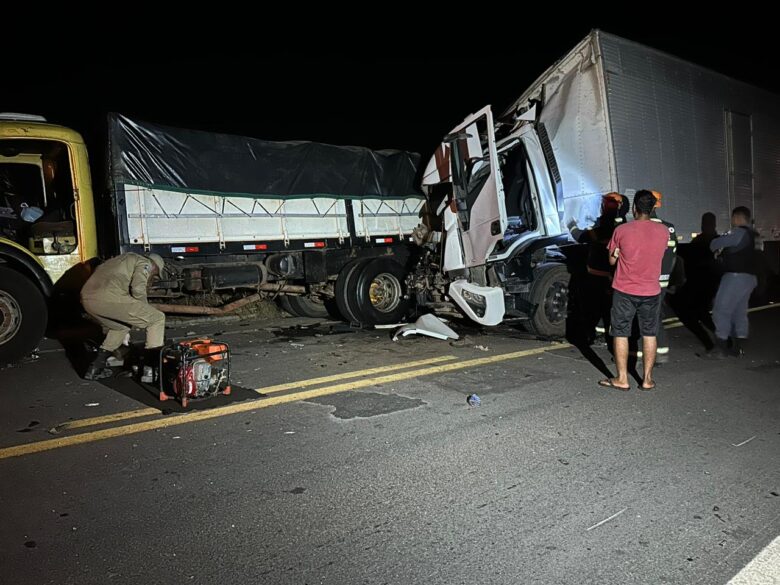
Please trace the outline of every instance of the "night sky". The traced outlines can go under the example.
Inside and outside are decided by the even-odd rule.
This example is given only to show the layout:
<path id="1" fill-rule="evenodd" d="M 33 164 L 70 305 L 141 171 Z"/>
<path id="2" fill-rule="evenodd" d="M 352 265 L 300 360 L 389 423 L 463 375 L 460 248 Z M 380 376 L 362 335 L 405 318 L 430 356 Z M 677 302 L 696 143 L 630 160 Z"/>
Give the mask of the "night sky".
<path id="1" fill-rule="evenodd" d="M 690 26 L 662 29 L 593 22 L 581 25 L 557 26 L 555 34 L 527 33 L 481 40 L 470 48 L 427 36 L 424 43 L 404 42 L 401 49 L 384 39 L 371 42 L 368 37 L 338 42 L 230 44 L 223 42 L 169 45 L 162 49 L 151 43 L 107 43 L 104 52 L 93 47 L 77 59 L 24 60 L 6 64 L 0 99 L 0 110 L 43 114 L 51 121 L 73 127 L 86 136 L 93 160 L 100 160 L 105 114 L 111 111 L 163 124 L 246 135 L 271 140 L 307 140 L 381 148 L 396 148 L 421 152 L 426 159 L 443 135 L 471 112 L 490 102 L 496 111 L 504 108 L 547 68 L 596 27 L 673 54 L 772 91 L 780 92 L 780 80 L 775 67 L 766 65 L 773 38 L 734 27 L 727 34 Z"/>

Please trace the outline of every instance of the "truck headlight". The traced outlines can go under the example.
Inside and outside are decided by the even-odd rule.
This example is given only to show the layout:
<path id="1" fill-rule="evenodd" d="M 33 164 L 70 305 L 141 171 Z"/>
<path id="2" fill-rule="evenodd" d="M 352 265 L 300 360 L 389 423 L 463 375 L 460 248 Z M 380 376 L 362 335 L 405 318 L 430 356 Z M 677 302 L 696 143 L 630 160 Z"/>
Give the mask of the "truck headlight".
<path id="1" fill-rule="evenodd" d="M 486 297 L 482 295 L 463 289 L 462 292 L 462 296 L 464 300 L 475 313 L 480 318 L 484 316 L 486 311 Z"/>

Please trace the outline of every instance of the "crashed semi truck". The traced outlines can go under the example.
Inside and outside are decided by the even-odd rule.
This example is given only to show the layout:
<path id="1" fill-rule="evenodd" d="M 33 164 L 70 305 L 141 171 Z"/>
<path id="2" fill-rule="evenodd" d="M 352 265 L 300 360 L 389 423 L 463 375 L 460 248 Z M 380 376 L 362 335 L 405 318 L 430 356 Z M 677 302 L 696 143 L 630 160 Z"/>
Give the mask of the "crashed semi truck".
<path id="1" fill-rule="evenodd" d="M 411 302 L 404 289 L 409 264 L 414 262 L 408 241 L 425 201 L 419 187 L 419 155 L 401 151 L 338 146 L 307 142 L 273 142 L 236 136 L 179 129 L 136 121 L 117 114 L 108 117 L 108 184 L 106 192 L 94 194 L 85 143 L 77 132 L 30 115 L 0 114 L 0 320 L 0 364 L 15 360 L 36 347 L 45 333 L 52 307 L 64 305 L 77 312 L 78 289 L 88 276 L 92 259 L 128 252 L 157 253 L 165 259 L 167 269 L 148 292 L 149 299 L 167 312 L 214 314 L 226 308 L 213 305 L 223 299 L 229 308 L 265 296 L 278 297 L 285 310 L 303 316 L 344 315 L 348 321 L 374 324 L 395 322 L 407 315 Z"/>
<path id="2" fill-rule="evenodd" d="M 699 231 L 702 212 L 714 212 L 721 232 L 728 228 L 731 208 L 742 204 L 752 209 L 756 227 L 765 242 L 780 240 L 780 97 L 636 43 L 595 30 L 546 71 L 508 108 L 495 117 L 489 106 L 469 116 L 444 139 L 424 171 L 423 184 L 432 213 L 416 235 L 426 253 L 407 282 L 421 303 L 435 308 L 453 300 L 472 321 L 493 326 L 506 317 L 522 318 L 533 333 L 555 337 L 565 333 L 571 264 L 566 263 L 573 247 L 568 227 L 588 228 L 598 218 L 602 196 L 612 191 L 631 196 L 639 189 L 653 189 L 663 195 L 659 217 L 674 224 L 679 242 L 687 242 Z"/>

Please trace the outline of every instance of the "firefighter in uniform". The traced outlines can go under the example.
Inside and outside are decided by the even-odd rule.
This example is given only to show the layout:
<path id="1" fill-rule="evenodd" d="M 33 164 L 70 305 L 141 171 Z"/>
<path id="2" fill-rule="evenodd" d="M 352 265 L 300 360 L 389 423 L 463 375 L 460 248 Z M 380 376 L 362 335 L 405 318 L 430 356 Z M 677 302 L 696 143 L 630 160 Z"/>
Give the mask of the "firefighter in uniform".
<path id="1" fill-rule="evenodd" d="M 106 360 L 122 343 L 132 327 L 146 330 L 146 346 L 147 354 L 159 351 L 164 341 L 165 316 L 162 312 L 149 305 L 147 301 L 147 286 L 151 278 L 161 274 L 164 268 L 164 261 L 158 254 L 149 254 L 145 256 L 132 253 L 128 253 L 113 258 L 98 266 L 81 290 L 81 302 L 87 313 L 100 324 L 107 333 L 94 360 L 85 373 L 85 378 L 91 380 L 112 376 L 112 371 L 106 367 Z"/>
<path id="2" fill-rule="evenodd" d="M 651 215 L 651 221 L 661 223 L 667 227 L 669 234 L 667 248 L 662 259 L 661 273 L 659 283 L 661 288 L 660 299 L 661 311 L 659 319 L 659 328 L 657 336 L 657 352 L 656 363 L 659 364 L 668 362 L 670 350 L 668 335 L 663 325 L 663 321 L 666 315 L 666 309 L 665 298 L 670 286 L 675 287 L 680 285 L 683 278 L 681 274 L 682 265 L 678 263 L 677 252 L 677 237 L 674 225 L 658 217 L 656 210 L 661 207 L 662 195 L 659 191 L 651 191 L 656 199 L 656 204 Z M 642 352 L 638 349 L 639 337 L 637 329 L 636 335 L 632 335 L 630 342 L 630 354 L 642 357 Z"/>
<path id="3" fill-rule="evenodd" d="M 588 246 L 587 263 L 587 274 L 585 282 L 585 309 L 584 325 L 589 345 L 594 340 L 597 333 L 604 333 L 608 348 L 612 352 L 612 340 L 609 334 L 609 325 L 612 300 L 612 283 L 614 268 L 610 265 L 607 246 L 616 227 L 623 222 L 629 208 L 628 200 L 617 192 L 611 192 L 602 196 L 600 215 L 590 229 L 580 230 L 574 221 L 570 226 L 571 235 L 577 242 Z M 603 326 L 598 326 L 600 320 Z"/>

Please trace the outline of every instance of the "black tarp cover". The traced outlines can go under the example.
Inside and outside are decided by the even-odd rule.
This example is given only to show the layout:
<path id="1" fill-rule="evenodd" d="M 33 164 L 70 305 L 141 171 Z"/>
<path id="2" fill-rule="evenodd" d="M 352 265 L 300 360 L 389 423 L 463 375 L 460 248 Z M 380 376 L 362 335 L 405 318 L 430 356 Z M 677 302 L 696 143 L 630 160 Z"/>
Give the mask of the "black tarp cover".
<path id="1" fill-rule="evenodd" d="M 119 114 L 109 114 L 109 131 L 110 178 L 114 185 L 127 184 L 193 193 L 260 198 L 294 198 L 324 196 L 332 197 L 400 199 L 410 197 L 422 197 L 417 176 L 420 154 L 394 150 L 371 150 L 363 147 L 339 146 L 303 141 L 277 142 L 239 136 L 175 128 L 133 120 Z"/>

